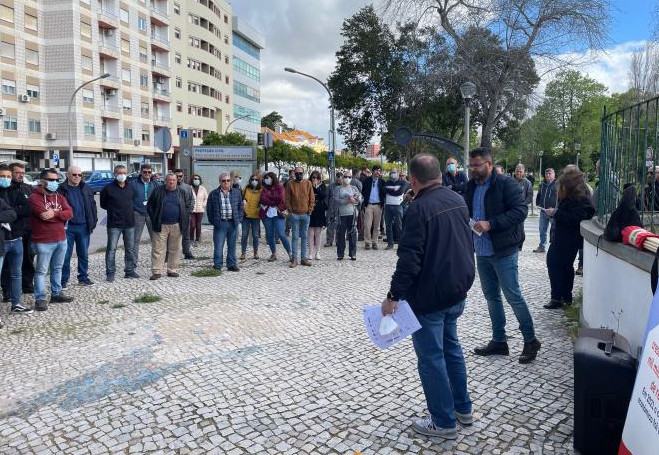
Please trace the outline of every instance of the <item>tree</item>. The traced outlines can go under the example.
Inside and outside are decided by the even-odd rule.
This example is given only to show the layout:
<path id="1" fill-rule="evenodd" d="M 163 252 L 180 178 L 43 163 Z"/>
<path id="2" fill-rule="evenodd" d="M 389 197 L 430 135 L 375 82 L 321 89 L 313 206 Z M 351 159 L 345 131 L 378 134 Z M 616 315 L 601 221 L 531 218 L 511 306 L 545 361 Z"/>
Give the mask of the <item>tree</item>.
<path id="1" fill-rule="evenodd" d="M 266 127 L 274 131 L 276 129 L 276 125 L 279 124 L 286 126 L 283 122 L 283 118 L 282 115 L 275 111 L 274 111 L 261 118 L 261 126 Z"/>
<path id="2" fill-rule="evenodd" d="M 254 141 L 248 140 L 245 135 L 238 132 L 232 132 L 222 135 L 216 132 L 212 132 L 207 134 L 202 143 L 202 145 L 217 146 L 251 146 L 255 145 Z"/>
<path id="3" fill-rule="evenodd" d="M 489 66 L 497 80 L 498 89 L 486 94 L 486 99 L 480 102 L 484 110 L 481 118 L 482 128 L 481 145 L 491 146 L 494 129 L 508 111 L 517 107 L 516 103 L 507 101 L 518 77 L 529 72 L 529 65 L 533 58 L 541 57 L 546 60 L 556 62 L 557 49 L 574 49 L 581 44 L 590 49 L 602 49 L 608 38 L 608 25 L 610 21 L 610 0 L 389 0 L 384 0 L 385 11 L 396 16 L 413 17 L 438 22 L 450 38 L 458 53 L 463 56 L 464 77 L 480 76 L 483 72 L 475 55 L 487 50 L 472 48 L 474 30 L 486 29 L 498 39 L 490 44 L 498 44 L 491 49 L 495 54 L 487 59 L 498 64 Z M 482 87 L 477 87 L 479 98 L 483 96 Z M 481 40 L 486 37 L 481 32 Z"/>
<path id="4" fill-rule="evenodd" d="M 629 85 L 636 102 L 639 102 L 652 97 L 659 93 L 659 43 L 647 42 L 644 47 L 633 52 L 629 72 Z"/>

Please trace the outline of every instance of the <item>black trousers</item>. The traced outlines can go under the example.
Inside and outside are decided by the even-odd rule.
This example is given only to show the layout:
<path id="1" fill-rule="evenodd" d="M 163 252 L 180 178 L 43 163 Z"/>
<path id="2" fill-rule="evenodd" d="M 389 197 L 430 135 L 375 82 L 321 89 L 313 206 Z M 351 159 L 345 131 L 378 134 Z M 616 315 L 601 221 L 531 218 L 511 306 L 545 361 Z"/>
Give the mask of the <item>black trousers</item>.
<path id="1" fill-rule="evenodd" d="M 32 292 L 34 285 L 34 275 L 35 271 L 34 266 L 34 260 L 35 256 L 30 247 L 31 237 L 31 233 L 26 233 L 22 236 L 23 250 L 22 277 L 22 288 L 24 293 L 27 291 Z M 3 296 L 8 296 L 10 292 L 10 272 L 9 267 L 3 267 L 0 279 L 0 283 L 3 291 Z"/>
<path id="2" fill-rule="evenodd" d="M 560 242 L 552 242 L 547 253 L 547 264 L 551 287 L 551 299 L 566 303 L 572 303 L 572 293 L 574 281 L 574 261 L 582 244 L 574 242 L 567 245 L 561 245 Z"/>
<path id="3" fill-rule="evenodd" d="M 357 237 L 357 233 L 355 229 L 353 229 L 354 216 L 340 216 L 336 237 L 337 257 L 342 258 L 344 257 L 346 242 L 346 236 L 348 236 L 349 246 L 349 257 L 356 257 Z"/>

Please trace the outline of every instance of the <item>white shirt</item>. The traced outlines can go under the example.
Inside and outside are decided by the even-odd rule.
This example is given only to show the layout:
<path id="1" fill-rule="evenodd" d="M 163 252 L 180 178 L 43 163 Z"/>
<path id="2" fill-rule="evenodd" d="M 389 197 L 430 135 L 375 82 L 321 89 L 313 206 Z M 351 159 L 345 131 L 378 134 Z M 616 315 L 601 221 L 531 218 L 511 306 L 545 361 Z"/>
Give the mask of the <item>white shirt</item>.
<path id="1" fill-rule="evenodd" d="M 369 198 L 369 204 L 378 204 L 381 202 L 379 196 L 378 185 L 379 179 L 374 178 L 373 181 L 371 190 Z"/>

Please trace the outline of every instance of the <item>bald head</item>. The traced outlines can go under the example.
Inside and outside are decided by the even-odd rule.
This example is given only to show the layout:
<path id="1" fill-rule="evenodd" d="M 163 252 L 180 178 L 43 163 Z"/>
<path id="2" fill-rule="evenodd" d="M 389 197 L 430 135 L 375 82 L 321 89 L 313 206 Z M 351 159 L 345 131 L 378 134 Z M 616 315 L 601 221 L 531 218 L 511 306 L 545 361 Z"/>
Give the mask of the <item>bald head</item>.
<path id="1" fill-rule="evenodd" d="M 410 162 L 410 176 L 416 180 L 420 185 L 425 185 L 439 179 L 441 175 L 441 172 L 439 162 L 436 157 L 431 155 L 422 154 L 420 155 L 415 155 Z"/>

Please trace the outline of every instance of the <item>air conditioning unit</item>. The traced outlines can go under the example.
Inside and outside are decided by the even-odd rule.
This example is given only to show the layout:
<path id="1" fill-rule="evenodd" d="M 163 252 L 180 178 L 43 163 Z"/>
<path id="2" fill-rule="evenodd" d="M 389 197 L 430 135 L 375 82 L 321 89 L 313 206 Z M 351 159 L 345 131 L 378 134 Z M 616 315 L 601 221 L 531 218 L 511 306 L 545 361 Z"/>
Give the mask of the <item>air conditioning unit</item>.
<path id="1" fill-rule="evenodd" d="M 141 141 L 139 140 L 134 140 L 133 142 L 134 146 L 139 146 L 141 145 Z"/>
<path id="2" fill-rule="evenodd" d="M 5 111 L 4 108 L 0 108 L 0 116 L 4 116 L 5 115 Z"/>
<path id="3" fill-rule="evenodd" d="M 56 140 L 57 138 L 57 137 L 56 133 L 54 133 L 48 132 L 47 134 L 46 132 L 45 139 L 48 140 Z"/>
<path id="4" fill-rule="evenodd" d="M 23 103 L 27 103 L 30 102 L 30 96 L 26 94 L 23 94 L 19 95 L 19 101 Z"/>

